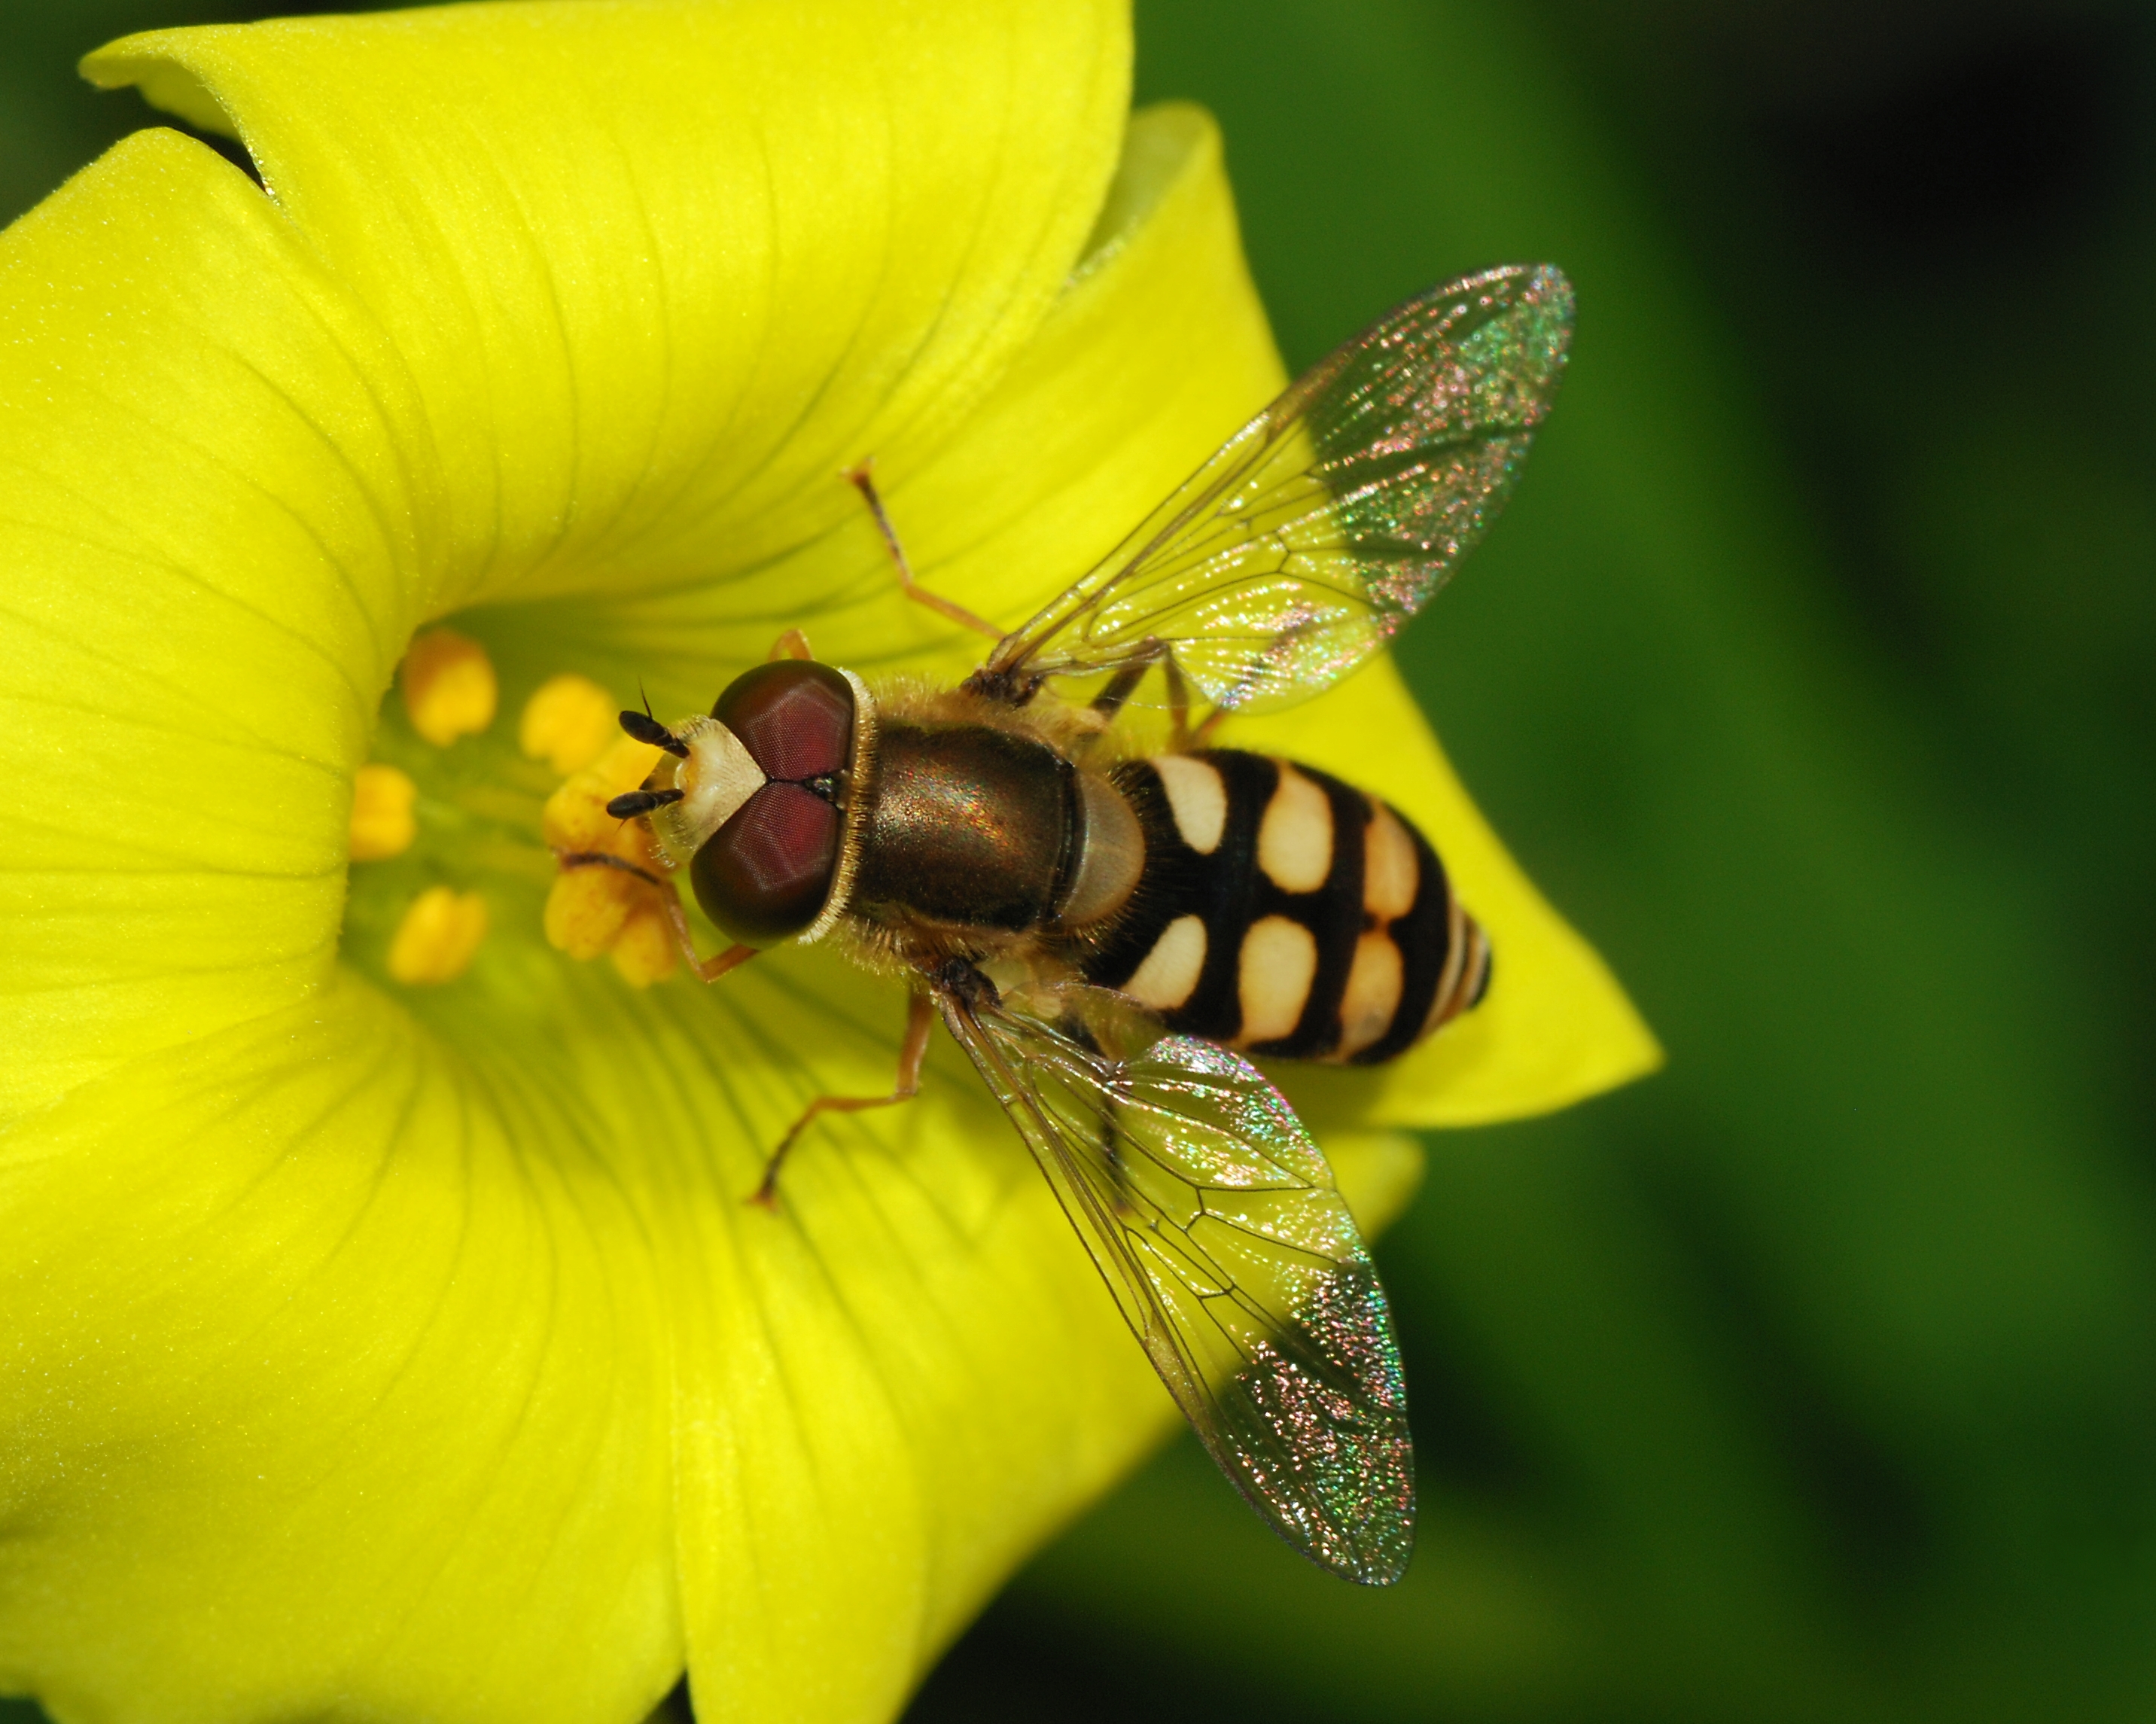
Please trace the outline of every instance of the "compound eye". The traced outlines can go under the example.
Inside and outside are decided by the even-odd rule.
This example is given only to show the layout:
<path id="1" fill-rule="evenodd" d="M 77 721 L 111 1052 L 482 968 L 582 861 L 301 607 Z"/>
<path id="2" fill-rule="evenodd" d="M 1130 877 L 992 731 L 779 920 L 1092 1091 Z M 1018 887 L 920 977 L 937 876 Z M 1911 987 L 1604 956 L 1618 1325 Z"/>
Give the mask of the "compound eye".
<path id="1" fill-rule="evenodd" d="M 824 664 L 803 660 L 778 660 L 753 668 L 726 687 L 715 704 L 711 716 L 734 732 L 766 775 L 775 780 L 801 781 L 842 772 L 847 767 L 855 716 L 853 690 L 840 673 Z"/>
<path id="2" fill-rule="evenodd" d="M 840 850 L 841 817 L 832 803 L 796 784 L 775 781 L 762 787 L 696 850 L 690 865 L 690 881 L 698 902 L 716 925 L 737 942 L 762 947 L 798 935 L 815 921 L 830 893 Z"/>

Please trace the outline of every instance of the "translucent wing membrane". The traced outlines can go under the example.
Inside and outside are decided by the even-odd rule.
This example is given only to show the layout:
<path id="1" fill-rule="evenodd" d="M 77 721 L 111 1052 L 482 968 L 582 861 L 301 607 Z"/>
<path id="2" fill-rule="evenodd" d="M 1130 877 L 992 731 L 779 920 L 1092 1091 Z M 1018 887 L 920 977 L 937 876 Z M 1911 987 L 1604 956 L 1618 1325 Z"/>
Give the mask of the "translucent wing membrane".
<path id="1" fill-rule="evenodd" d="M 1024 1137 L 1158 1373 L 1221 1470 L 1287 1540 L 1322 1565 L 1363 1583 L 1389 1583 L 1404 1570 L 1413 1539 L 1414 1480 L 1403 1377 L 1385 1296 L 1323 1156 L 1283 1098 L 1250 1063 L 1207 1041 L 1170 1035 L 1121 998 L 1092 989 L 1064 988 L 1047 1008 L 1021 998 L 991 1004 L 946 993 L 945 1020 Z"/>
<path id="2" fill-rule="evenodd" d="M 1501 508 L 1560 376 L 1573 317 L 1570 286 L 1554 268 L 1522 265 L 1466 277 L 1411 300 L 1314 367 L 1225 444 L 1099 566 L 996 649 L 982 673 L 990 680 L 1084 675 L 1134 664 L 1166 649 L 1195 691 L 1216 706 L 1240 710 L 1286 704 L 1330 685 L 1377 652 L 1443 583 Z"/>

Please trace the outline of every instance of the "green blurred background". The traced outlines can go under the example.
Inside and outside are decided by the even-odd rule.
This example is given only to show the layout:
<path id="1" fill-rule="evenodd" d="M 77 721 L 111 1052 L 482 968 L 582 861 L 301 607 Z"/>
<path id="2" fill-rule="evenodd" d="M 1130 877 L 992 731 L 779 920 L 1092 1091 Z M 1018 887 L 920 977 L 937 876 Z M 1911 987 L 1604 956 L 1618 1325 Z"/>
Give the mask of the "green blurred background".
<path id="1" fill-rule="evenodd" d="M 2140 8 L 2061 0 L 1140 0 L 1140 97 L 1195 96 L 1222 118 L 1254 265 L 1291 365 L 1303 364 L 1428 282 L 1492 261 L 1548 258 L 1573 275 L 1582 309 L 1567 390 L 1504 523 L 1401 654 L 1470 784 L 1537 880 L 1609 957 L 1671 1051 L 1655 1081 L 1548 1121 L 1434 1137 L 1426 1189 L 1378 1250 L 1408 1348 L 1426 1518 L 1409 1580 L 1382 1595 L 1330 1580 L 1279 1546 L 1183 1441 L 1044 1553 L 950 1655 L 911 1720 L 2113 1720 L 2156 1714 L 2156 413 L 2151 413 L 2156 54 Z M 73 83 L 77 54 L 134 27 L 252 14 L 197 0 L 0 3 L 0 216 L 23 209 L 144 115 Z"/>

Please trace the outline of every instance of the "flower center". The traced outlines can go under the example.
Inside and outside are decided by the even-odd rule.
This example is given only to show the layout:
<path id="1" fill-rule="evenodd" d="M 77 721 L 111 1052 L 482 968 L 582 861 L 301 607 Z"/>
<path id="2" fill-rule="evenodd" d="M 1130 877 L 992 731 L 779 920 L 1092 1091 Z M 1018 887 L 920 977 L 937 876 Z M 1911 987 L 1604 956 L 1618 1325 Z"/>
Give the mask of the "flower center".
<path id="1" fill-rule="evenodd" d="M 670 974 L 677 959 L 660 860 L 643 824 L 609 816 L 605 803 L 644 781 L 660 752 L 620 734 L 614 698 L 588 678 L 568 673 L 544 682 L 523 705 L 513 740 L 496 721 L 499 691 L 493 667 L 478 643 L 439 629 L 415 639 L 399 672 L 401 700 L 387 703 L 372 760 L 354 777 L 344 952 L 356 965 L 400 989 L 427 988 L 458 982 L 478 957 L 490 931 L 544 928 L 549 944 L 579 959 L 608 954 L 624 978 L 642 986 Z"/>

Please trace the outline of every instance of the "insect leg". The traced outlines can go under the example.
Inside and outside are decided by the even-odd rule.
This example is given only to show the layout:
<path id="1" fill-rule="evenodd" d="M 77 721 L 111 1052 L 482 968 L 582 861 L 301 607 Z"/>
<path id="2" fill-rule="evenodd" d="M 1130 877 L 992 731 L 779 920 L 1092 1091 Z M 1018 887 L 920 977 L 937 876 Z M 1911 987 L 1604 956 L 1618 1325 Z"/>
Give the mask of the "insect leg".
<path id="1" fill-rule="evenodd" d="M 555 852 L 562 870 L 597 866 L 626 873 L 656 889 L 677 944 L 691 971 L 703 982 L 711 983 L 757 956 L 761 949 L 737 943 L 708 960 L 700 958 L 678 894 L 670 883 L 622 857 L 606 852 Z"/>
<path id="2" fill-rule="evenodd" d="M 1092 726 L 1083 739 L 1089 741 L 1106 732 L 1150 669 L 1160 664 L 1167 685 L 1172 724 L 1170 748 L 1178 752 L 1188 746 L 1189 698 L 1187 685 L 1169 644 L 1150 636 L 1137 647 L 1137 656 L 1120 667 L 1086 708 Z"/>
<path id="3" fill-rule="evenodd" d="M 947 598 L 918 585 L 901 545 L 875 489 L 870 471 L 870 463 L 865 460 L 844 475 L 862 495 L 895 563 L 905 596 L 936 611 L 958 623 L 1000 641 L 1005 637 L 1004 630 Z"/>
<path id="4" fill-rule="evenodd" d="M 1245 670 L 1239 680 L 1188 737 L 1183 746 L 1191 748 L 1203 747 L 1210 736 L 1232 711 L 1238 709 L 1258 684 L 1263 664 L 1255 664 Z M 1310 632 L 1313 625 L 1305 623 L 1283 630 L 1273 643 L 1276 651 Z"/>
<path id="5" fill-rule="evenodd" d="M 665 883 L 656 875 L 622 857 L 609 853 L 595 851 L 567 852 L 557 850 L 557 863 L 564 870 L 592 866 L 605 867 L 629 875 L 655 887 L 665 888 Z"/>
<path id="6" fill-rule="evenodd" d="M 767 662 L 785 658 L 804 660 L 813 660 L 813 653 L 804 633 L 798 628 L 790 628 L 779 635 L 767 655 Z"/>
<path id="7" fill-rule="evenodd" d="M 1094 1137 L 1110 1181 L 1116 1213 L 1127 1221 L 1137 1214 L 1127 1160 L 1122 1148 L 1123 1135 L 1116 1125 L 1112 1094 L 1105 1087 L 1090 1106 Z M 1080 1012 L 1067 1008 L 1059 1016 L 1056 1027 L 1064 1036 L 1089 1053 L 1107 1059 L 1106 1050 Z"/>
<path id="8" fill-rule="evenodd" d="M 664 910 L 686 964 L 698 979 L 708 984 L 757 957 L 760 949 L 743 944 L 736 944 L 708 959 L 700 958 L 678 894 L 670 884 L 660 883 Z"/>
<path id="9" fill-rule="evenodd" d="M 903 1103 L 917 1095 L 920 1075 L 933 1022 L 933 1002 L 927 993 L 916 991 L 911 996 L 906 1029 L 900 1054 L 894 1089 L 888 1095 L 868 1097 L 820 1096 L 813 1101 L 781 1139 L 767 1161 L 762 1181 L 748 1201 L 767 1208 L 776 1208 L 778 1179 L 783 1161 L 802 1132 L 820 1115 L 828 1112 L 854 1112 Z"/>
<path id="10" fill-rule="evenodd" d="M 1194 732 L 1189 721 L 1191 702 L 1188 685 L 1169 644 L 1150 637 L 1139 645 L 1139 655 L 1120 668 L 1087 708 L 1097 721 L 1097 730 L 1104 731 L 1115 719 L 1149 670 L 1158 664 L 1166 684 L 1171 721 L 1170 749 L 1178 752 L 1199 745 L 1224 714 L 1216 708 Z"/>
<path id="11" fill-rule="evenodd" d="M 1151 667 L 1165 658 L 1172 666 L 1173 661 L 1163 643 L 1150 637 L 1140 644 L 1139 655 L 1120 668 L 1090 705 L 1088 711 L 1097 718 L 1102 729 L 1113 721 Z"/>
<path id="12" fill-rule="evenodd" d="M 666 896 L 666 921 L 672 922 L 675 944 L 681 949 L 681 957 L 701 983 L 714 983 L 731 970 L 738 970 L 761 950 L 758 946 L 731 946 L 714 957 L 696 957 L 696 942 L 689 939 L 688 916 L 681 913 L 681 900 L 670 891 Z"/>
<path id="13" fill-rule="evenodd" d="M 1171 649 L 1165 652 L 1163 675 L 1168 689 L 1172 728 L 1172 749 L 1179 752 L 1194 745 L 1189 723 L 1190 702 L 1188 685 Z M 1199 732 L 1218 720 L 1218 711 L 1206 720 Z"/>

